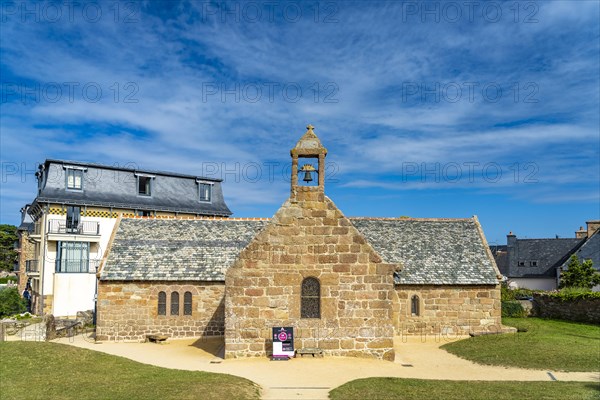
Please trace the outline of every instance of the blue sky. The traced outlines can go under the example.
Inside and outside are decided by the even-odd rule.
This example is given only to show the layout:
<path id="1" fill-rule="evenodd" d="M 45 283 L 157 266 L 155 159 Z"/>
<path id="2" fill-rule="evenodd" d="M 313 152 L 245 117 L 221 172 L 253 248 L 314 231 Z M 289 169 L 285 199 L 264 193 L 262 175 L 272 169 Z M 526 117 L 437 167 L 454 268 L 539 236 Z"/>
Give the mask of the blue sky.
<path id="1" fill-rule="evenodd" d="M 289 195 L 289 150 L 311 123 L 329 151 L 326 192 L 347 216 L 479 217 L 489 242 L 502 244 L 511 230 L 521 237 L 570 237 L 587 220 L 600 218 L 600 7 L 597 1 L 557 2 L 365 2 L 361 1 L 291 2 L 272 1 L 240 2 L 90 2 L 84 1 L 47 3 L 3 2 L 1 13 L 1 222 L 17 224 L 20 207 L 34 198 L 36 184 L 32 172 L 45 158 L 60 158 L 222 177 L 226 199 L 235 216 L 270 217 Z"/>

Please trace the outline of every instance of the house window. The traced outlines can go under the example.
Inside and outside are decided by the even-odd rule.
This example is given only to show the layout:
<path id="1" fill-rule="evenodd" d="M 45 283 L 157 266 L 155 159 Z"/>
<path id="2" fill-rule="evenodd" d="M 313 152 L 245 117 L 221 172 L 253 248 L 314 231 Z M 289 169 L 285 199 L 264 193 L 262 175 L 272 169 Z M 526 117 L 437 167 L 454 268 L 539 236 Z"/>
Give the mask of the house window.
<path id="1" fill-rule="evenodd" d="M 57 244 L 56 272 L 61 273 L 89 273 L 89 242 L 67 242 L 59 241 Z"/>
<path id="2" fill-rule="evenodd" d="M 192 293 L 188 291 L 187 290 L 184 294 L 184 315 L 192 315 Z"/>
<path id="3" fill-rule="evenodd" d="M 80 220 L 80 213 L 81 215 L 80 207 L 72 206 L 67 207 L 66 230 L 67 233 L 77 233 L 78 231 Z"/>
<path id="4" fill-rule="evenodd" d="M 518 266 L 525 266 L 525 262 L 523 261 L 519 261 L 518 264 Z"/>
<path id="5" fill-rule="evenodd" d="M 83 190 L 83 170 L 79 169 L 67 168 L 66 171 L 67 182 L 66 185 L 67 189 L 72 190 Z"/>
<path id="6" fill-rule="evenodd" d="M 530 267 L 536 267 L 538 266 L 537 261 L 530 261 Z"/>
<path id="7" fill-rule="evenodd" d="M 152 182 L 152 177 L 148 176 L 141 176 L 137 175 L 138 183 L 138 195 L 143 196 L 151 196 Z"/>
<path id="8" fill-rule="evenodd" d="M 303 280 L 301 290 L 301 318 L 320 318 L 320 284 L 317 278 L 312 277 L 308 277 Z"/>
<path id="9" fill-rule="evenodd" d="M 419 296 L 415 295 L 413 295 L 411 299 L 411 314 L 414 316 L 419 316 L 420 314 L 420 305 Z"/>
<path id="10" fill-rule="evenodd" d="M 166 315 L 166 294 L 163 290 L 158 293 L 158 315 Z"/>
<path id="11" fill-rule="evenodd" d="M 203 182 L 199 182 L 199 200 L 203 202 L 211 202 L 212 196 L 212 184 Z"/>
<path id="12" fill-rule="evenodd" d="M 179 315 L 179 293 L 177 292 L 172 292 L 171 295 L 170 314 L 171 315 Z"/>
<path id="13" fill-rule="evenodd" d="M 137 216 L 148 217 L 153 216 L 153 212 L 152 211 L 142 210 L 136 210 L 136 214 Z"/>

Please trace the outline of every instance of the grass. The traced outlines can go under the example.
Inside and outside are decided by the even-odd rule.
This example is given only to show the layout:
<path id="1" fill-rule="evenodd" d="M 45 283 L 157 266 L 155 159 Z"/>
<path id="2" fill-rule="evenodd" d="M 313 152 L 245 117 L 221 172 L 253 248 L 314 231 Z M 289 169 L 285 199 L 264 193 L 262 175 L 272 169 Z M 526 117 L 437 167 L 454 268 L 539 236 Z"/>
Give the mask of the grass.
<path id="1" fill-rule="evenodd" d="M 123 358 L 89 350 L 56 343 L 16 342 L 1 342 L 0 347 L 0 398 L 5 399 L 122 399 L 146 399 L 151 398 L 164 400 L 173 399 L 181 400 L 194 399 L 210 400 L 233 399 L 259 399 L 259 387 L 248 380 L 230 375 L 193 371 L 173 370 L 143 364 Z"/>
<path id="2" fill-rule="evenodd" d="M 524 400 L 576 400 L 597 399 L 600 394 L 599 384 L 594 382 L 523 382 L 501 381 L 453 381 L 386 378 L 367 378 L 349 382 L 331 391 L 330 400 L 384 400 L 391 399 L 414 400 L 436 399 L 453 400 L 511 400 L 515 399 Z"/>
<path id="3" fill-rule="evenodd" d="M 447 351 L 458 356 L 480 364 L 495 365 L 536 369 L 545 369 L 555 371 L 579 371 L 583 372 L 600 371 L 600 327 L 595 325 L 562 321 L 533 318 L 503 318 L 503 324 L 516 327 L 523 332 L 512 334 L 481 336 L 447 344 L 441 347 Z"/>

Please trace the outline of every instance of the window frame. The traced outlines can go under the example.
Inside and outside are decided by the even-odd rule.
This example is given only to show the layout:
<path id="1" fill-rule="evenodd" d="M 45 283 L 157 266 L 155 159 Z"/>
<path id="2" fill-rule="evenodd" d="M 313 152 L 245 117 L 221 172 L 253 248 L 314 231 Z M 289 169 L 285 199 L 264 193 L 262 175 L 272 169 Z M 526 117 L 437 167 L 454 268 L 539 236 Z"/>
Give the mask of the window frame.
<path id="1" fill-rule="evenodd" d="M 173 291 L 172 293 L 171 291 L 170 302 L 170 311 L 169 315 L 172 316 L 180 316 L 179 307 L 180 309 L 179 292 L 177 291 Z"/>
<path id="2" fill-rule="evenodd" d="M 154 181 L 155 177 L 154 175 L 142 174 L 135 173 L 136 179 L 136 188 L 135 188 L 137 196 L 142 197 L 153 197 L 154 189 Z M 147 185 L 146 185 L 149 193 L 140 193 L 140 178 L 147 179 Z"/>
<path id="3" fill-rule="evenodd" d="M 89 269 L 90 261 L 90 242 L 70 241 L 58 241 L 57 244 L 55 266 L 55 273 L 90 273 Z M 80 250 L 79 259 L 67 260 L 63 260 L 63 251 L 67 252 L 70 251 Z M 65 261 L 68 263 L 72 262 L 79 261 L 79 268 L 76 270 L 68 270 L 72 268 L 64 268 Z"/>
<path id="4" fill-rule="evenodd" d="M 160 316 L 166 316 L 167 314 L 167 295 L 165 291 L 159 291 L 158 295 L 157 310 L 157 315 Z M 161 302 L 161 298 L 162 296 L 162 300 Z"/>
<path id="5" fill-rule="evenodd" d="M 83 168 L 69 166 L 65 166 L 65 190 L 69 191 L 82 192 L 84 189 L 84 173 L 87 169 Z M 79 187 L 75 186 L 76 179 L 76 174 L 79 175 L 80 180 Z M 70 186 L 69 181 L 69 176 L 73 176 L 73 184 L 74 186 Z"/>
<path id="6" fill-rule="evenodd" d="M 184 292 L 183 303 L 183 315 L 186 316 L 192 316 L 193 312 L 193 296 L 191 292 L 190 291 L 186 291 Z"/>
<path id="7" fill-rule="evenodd" d="M 301 285 L 301 289 L 300 314 L 300 318 L 305 319 L 321 319 L 321 284 L 318 278 L 310 276 L 303 279 Z M 305 293 L 310 289 L 306 286 L 311 282 L 316 283 L 318 291 L 318 295 L 312 295 Z M 317 300 L 316 315 L 309 312 L 310 310 L 305 309 L 306 306 L 308 306 L 307 302 L 316 300 Z"/>
<path id="8" fill-rule="evenodd" d="M 212 203 L 214 182 L 205 181 L 201 180 L 196 180 L 196 182 L 198 186 L 198 201 L 202 202 L 203 203 Z M 201 192 L 202 194 L 202 188 L 204 187 L 208 188 L 208 199 L 203 198 Z"/>
<path id="9" fill-rule="evenodd" d="M 416 294 L 415 294 L 411 296 L 410 303 L 411 316 L 420 316 L 421 314 L 421 310 L 420 297 Z"/>

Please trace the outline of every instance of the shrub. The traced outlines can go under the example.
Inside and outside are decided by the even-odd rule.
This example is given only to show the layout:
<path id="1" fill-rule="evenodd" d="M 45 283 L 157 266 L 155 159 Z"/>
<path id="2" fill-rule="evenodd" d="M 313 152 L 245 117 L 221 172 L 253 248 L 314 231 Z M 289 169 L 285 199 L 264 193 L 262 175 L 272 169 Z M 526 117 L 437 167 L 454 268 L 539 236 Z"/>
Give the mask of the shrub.
<path id="1" fill-rule="evenodd" d="M 585 260 L 584 262 L 580 262 L 577 255 L 573 254 L 570 259 L 567 270 L 561 272 L 560 281 L 561 279 L 560 286 L 562 288 L 571 287 L 586 288 L 590 289 L 596 285 L 600 284 L 600 274 L 594 269 L 592 260 Z"/>
<path id="2" fill-rule="evenodd" d="M 16 314 L 24 313 L 27 309 L 26 302 L 19 294 L 17 288 L 6 288 L 0 292 L 0 318 L 2 318 Z"/>
<path id="3" fill-rule="evenodd" d="M 539 293 L 541 295 L 545 295 L 552 298 L 564 301 L 571 301 L 585 299 L 600 299 L 600 292 L 592 292 L 590 289 L 586 288 L 568 287 L 570 288 L 564 288 L 558 291 Z"/>
<path id="4" fill-rule="evenodd" d="M 519 301 L 514 300 L 512 301 L 501 301 L 501 313 L 502 317 L 511 317 L 522 318 L 527 316 L 527 313 Z"/>

